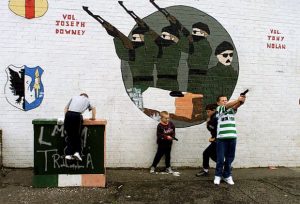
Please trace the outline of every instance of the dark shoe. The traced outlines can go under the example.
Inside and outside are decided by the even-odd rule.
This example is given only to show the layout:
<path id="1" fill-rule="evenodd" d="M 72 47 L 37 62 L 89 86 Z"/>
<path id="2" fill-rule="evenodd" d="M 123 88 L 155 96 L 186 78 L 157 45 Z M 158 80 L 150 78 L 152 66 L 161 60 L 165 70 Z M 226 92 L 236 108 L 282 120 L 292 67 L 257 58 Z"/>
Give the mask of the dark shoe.
<path id="1" fill-rule="evenodd" d="M 208 172 L 201 170 L 203 171 L 198 172 L 196 175 L 198 177 L 207 176 L 210 174 Z"/>
<path id="2" fill-rule="evenodd" d="M 184 97 L 183 93 L 180 91 L 171 91 L 169 94 L 170 96 L 175 97 Z"/>

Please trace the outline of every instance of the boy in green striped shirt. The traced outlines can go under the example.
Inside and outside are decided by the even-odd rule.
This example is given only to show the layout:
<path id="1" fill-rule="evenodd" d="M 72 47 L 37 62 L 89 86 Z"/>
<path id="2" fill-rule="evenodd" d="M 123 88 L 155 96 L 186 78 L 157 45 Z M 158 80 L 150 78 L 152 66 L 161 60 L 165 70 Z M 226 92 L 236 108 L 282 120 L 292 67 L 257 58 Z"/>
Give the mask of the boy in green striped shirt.
<path id="1" fill-rule="evenodd" d="M 218 106 L 216 110 L 217 113 L 216 116 L 218 118 L 217 137 L 217 160 L 214 184 L 219 185 L 222 177 L 225 182 L 231 185 L 235 185 L 234 184 L 231 174 L 231 164 L 233 161 L 235 156 L 236 142 L 237 135 L 235 123 L 235 114 L 237 110 L 245 101 L 246 97 L 245 95 L 241 95 L 238 99 L 228 102 L 227 97 L 225 96 L 218 96 L 217 101 Z M 224 161 L 225 158 L 225 163 Z"/>

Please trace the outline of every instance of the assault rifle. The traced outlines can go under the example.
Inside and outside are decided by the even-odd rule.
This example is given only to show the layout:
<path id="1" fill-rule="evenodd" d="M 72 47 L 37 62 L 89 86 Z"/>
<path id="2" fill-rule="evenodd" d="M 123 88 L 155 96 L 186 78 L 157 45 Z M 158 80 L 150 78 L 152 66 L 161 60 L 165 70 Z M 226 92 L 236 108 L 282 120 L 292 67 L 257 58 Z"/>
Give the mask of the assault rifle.
<path id="1" fill-rule="evenodd" d="M 97 20 L 100 24 L 105 25 L 109 25 L 109 23 L 102 18 L 102 17 L 98 15 L 94 15 L 88 8 L 89 7 L 84 6 L 82 7 L 84 11 L 85 11 L 91 16 Z"/>
<path id="2" fill-rule="evenodd" d="M 118 2 L 131 17 L 135 20 L 138 25 L 139 26 L 146 29 L 148 31 L 149 31 L 154 40 L 158 37 L 160 37 L 154 30 L 150 29 L 150 27 L 137 15 L 136 14 L 134 11 L 130 10 L 127 9 L 123 3 L 123 1 L 118 1 Z"/>
<path id="3" fill-rule="evenodd" d="M 164 8 L 159 7 L 154 1 L 155 0 L 150 0 L 151 3 L 162 13 L 164 13 L 162 14 L 166 16 L 166 17 L 170 16 L 170 13 Z"/>
<path id="4" fill-rule="evenodd" d="M 155 7 L 168 19 L 171 24 L 176 26 L 178 30 L 182 32 L 184 36 L 189 37 L 189 41 L 192 41 L 192 39 L 190 35 L 190 33 L 177 19 L 177 18 L 172 15 L 164 8 L 159 7 L 154 1 L 155 0 L 150 0 L 150 1 L 153 5 Z"/>
<path id="5" fill-rule="evenodd" d="M 130 50 L 134 50 L 133 45 L 129 38 L 126 36 L 120 31 L 119 30 L 104 19 L 101 16 L 93 14 L 88 8 L 89 7 L 83 6 L 83 10 L 85 11 L 91 16 L 99 22 L 106 30 L 108 34 L 114 37 L 115 37 L 119 38 L 122 42 L 125 48 L 129 49 Z"/>
<path id="6" fill-rule="evenodd" d="M 149 28 L 149 27 L 140 17 L 136 15 L 134 11 L 130 10 L 129 10 L 124 6 L 123 1 L 118 1 L 118 2 L 131 17 L 138 23 L 138 25 L 144 28 L 150 29 Z"/>

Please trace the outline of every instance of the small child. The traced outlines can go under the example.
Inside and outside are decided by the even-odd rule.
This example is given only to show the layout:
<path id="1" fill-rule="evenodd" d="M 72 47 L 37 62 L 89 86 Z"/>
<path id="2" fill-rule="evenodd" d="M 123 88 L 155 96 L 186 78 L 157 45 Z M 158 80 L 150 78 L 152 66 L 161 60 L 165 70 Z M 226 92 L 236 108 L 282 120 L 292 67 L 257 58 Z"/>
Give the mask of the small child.
<path id="1" fill-rule="evenodd" d="M 161 119 L 160 122 L 157 127 L 157 140 L 158 148 L 153 162 L 150 169 L 150 173 L 155 173 L 155 169 L 156 167 L 163 155 L 165 155 L 166 172 L 172 174 L 170 173 L 174 173 L 170 165 L 171 156 L 170 155 L 171 153 L 172 141 L 175 136 L 175 128 L 174 124 L 170 121 L 169 120 L 169 113 L 166 111 L 162 111 L 160 114 Z"/>
<path id="2" fill-rule="evenodd" d="M 216 117 L 216 112 L 217 104 L 209 104 L 206 106 L 207 118 L 207 128 L 210 132 L 211 133 L 211 137 L 209 139 L 210 144 L 203 152 L 203 170 L 196 174 L 197 177 L 202 176 L 208 176 L 209 172 L 209 158 L 216 162 L 216 143 L 217 127 L 218 121 Z"/>

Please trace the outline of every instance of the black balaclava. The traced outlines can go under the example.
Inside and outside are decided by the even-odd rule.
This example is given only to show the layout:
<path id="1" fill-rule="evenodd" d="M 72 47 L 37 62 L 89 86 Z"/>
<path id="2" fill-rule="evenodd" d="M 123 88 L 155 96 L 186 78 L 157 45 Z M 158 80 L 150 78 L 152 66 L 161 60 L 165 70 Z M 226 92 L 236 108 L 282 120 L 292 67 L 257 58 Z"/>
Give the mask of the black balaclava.
<path id="1" fill-rule="evenodd" d="M 203 22 L 199 22 L 194 24 L 193 23 L 192 28 L 196 28 L 200 29 L 204 31 L 209 35 L 210 34 L 210 30 L 207 24 L 201 23 Z M 193 35 L 192 33 L 193 40 L 196 42 L 200 41 L 201 40 L 206 39 L 206 37 L 202 36 Z"/>
<path id="2" fill-rule="evenodd" d="M 163 50 L 162 49 L 163 47 L 167 47 L 176 43 L 172 40 L 167 40 L 161 37 L 158 37 L 155 41 L 155 42 L 159 47 L 159 52 L 157 58 L 161 58 L 163 54 Z M 179 38 L 180 38 L 179 33 L 176 27 L 171 25 L 170 26 L 164 27 L 161 32 L 166 32 L 171 34 Z"/>

